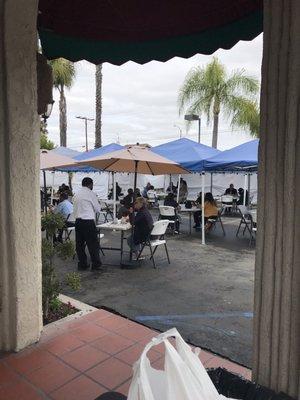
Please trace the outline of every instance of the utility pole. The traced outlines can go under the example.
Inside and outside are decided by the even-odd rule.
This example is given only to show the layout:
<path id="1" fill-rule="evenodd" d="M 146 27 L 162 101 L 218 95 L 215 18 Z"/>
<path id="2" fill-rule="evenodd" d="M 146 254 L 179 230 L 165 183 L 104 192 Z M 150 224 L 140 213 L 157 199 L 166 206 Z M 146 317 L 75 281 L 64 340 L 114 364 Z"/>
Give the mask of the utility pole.
<path id="1" fill-rule="evenodd" d="M 88 150 L 88 143 L 87 128 L 87 121 L 94 121 L 94 119 L 80 116 L 76 116 L 77 119 L 81 119 L 85 121 L 85 137 L 86 143 L 85 148 L 86 146 L 86 153 Z"/>

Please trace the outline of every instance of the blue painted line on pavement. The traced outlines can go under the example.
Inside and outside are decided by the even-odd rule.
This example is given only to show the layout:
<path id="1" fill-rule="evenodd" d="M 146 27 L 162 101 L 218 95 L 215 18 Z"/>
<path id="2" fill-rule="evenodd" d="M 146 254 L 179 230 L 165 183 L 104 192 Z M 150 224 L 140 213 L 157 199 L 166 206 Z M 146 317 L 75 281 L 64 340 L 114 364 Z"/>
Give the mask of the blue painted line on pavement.
<path id="1" fill-rule="evenodd" d="M 178 321 L 182 320 L 199 319 L 208 319 L 206 318 L 217 319 L 232 318 L 236 317 L 249 318 L 249 319 L 253 318 L 253 312 L 247 312 L 233 311 L 231 312 L 223 312 L 219 313 L 215 312 L 206 312 L 194 314 L 180 315 L 164 315 L 142 316 L 136 316 L 135 319 L 140 322 L 147 321 L 161 321 L 161 322 L 178 320 Z"/>

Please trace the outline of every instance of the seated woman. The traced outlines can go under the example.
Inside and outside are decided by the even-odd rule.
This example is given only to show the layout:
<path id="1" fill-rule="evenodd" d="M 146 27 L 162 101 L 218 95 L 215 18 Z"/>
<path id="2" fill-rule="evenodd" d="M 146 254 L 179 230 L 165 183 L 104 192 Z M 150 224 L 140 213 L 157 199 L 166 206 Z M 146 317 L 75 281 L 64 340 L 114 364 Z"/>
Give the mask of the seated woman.
<path id="1" fill-rule="evenodd" d="M 207 220 L 212 219 L 217 219 L 218 215 L 218 208 L 216 203 L 213 197 L 212 193 L 209 192 L 205 194 L 204 211 L 204 215 L 205 229 L 208 230 L 211 228 L 212 224 L 210 221 Z"/>
<path id="2" fill-rule="evenodd" d="M 177 210 L 179 209 L 179 205 L 175 199 L 174 193 L 170 192 L 166 197 L 164 201 L 164 205 L 167 206 L 173 207 L 175 210 L 175 215 L 173 216 L 160 216 L 160 219 L 166 219 L 173 220 L 175 221 L 174 232 L 175 233 L 179 233 L 180 223 L 179 224 L 179 219 L 177 215 Z"/>
<path id="3" fill-rule="evenodd" d="M 209 230 L 211 226 L 211 223 L 207 220 L 212 219 L 217 219 L 218 215 L 218 208 L 216 203 L 213 197 L 212 193 L 209 192 L 205 194 L 204 201 L 204 216 L 205 230 Z M 194 228 L 200 228 L 201 224 L 202 210 L 198 212 L 197 211 L 197 216 L 196 220 L 197 224 Z M 200 198 L 201 200 L 201 196 L 199 196 L 198 199 Z"/>
<path id="4" fill-rule="evenodd" d="M 128 209 L 130 209 L 133 205 L 133 203 L 134 193 L 132 188 L 129 188 L 127 192 L 128 193 L 123 199 L 121 203 L 122 204 Z"/>
<path id="5" fill-rule="evenodd" d="M 141 244 L 145 242 L 149 236 L 153 227 L 153 220 L 151 215 L 148 209 L 146 200 L 142 197 L 138 197 L 134 203 L 134 210 L 137 211 L 133 221 L 134 223 L 134 231 L 133 236 L 128 237 L 127 241 L 129 246 L 136 256 L 137 257 L 140 250 Z"/>
<path id="6" fill-rule="evenodd" d="M 65 227 L 70 227 L 75 226 L 75 225 L 74 221 L 70 221 L 68 220 L 69 216 L 73 213 L 73 204 L 68 200 L 68 196 L 69 197 L 67 192 L 62 192 L 60 195 L 59 201 L 58 205 L 54 208 L 52 205 L 50 209 L 53 213 L 58 214 L 59 214 L 64 218 L 65 222 Z M 54 237 L 54 241 L 62 242 L 63 233 L 63 229 L 62 229 L 58 231 L 58 233 L 57 237 Z"/>

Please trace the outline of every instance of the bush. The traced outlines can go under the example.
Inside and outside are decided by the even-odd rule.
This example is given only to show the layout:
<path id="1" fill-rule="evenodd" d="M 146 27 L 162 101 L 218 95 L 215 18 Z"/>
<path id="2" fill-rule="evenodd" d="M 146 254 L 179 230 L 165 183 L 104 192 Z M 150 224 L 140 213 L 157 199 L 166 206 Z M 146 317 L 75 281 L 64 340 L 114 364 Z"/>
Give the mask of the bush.
<path id="1" fill-rule="evenodd" d="M 58 298 L 60 287 L 60 283 L 55 272 L 54 260 L 56 255 L 64 260 L 70 258 L 74 255 L 75 251 L 73 242 L 69 241 L 54 246 L 53 238 L 57 230 L 63 229 L 65 223 L 63 217 L 58 214 L 48 213 L 42 217 L 41 223 L 43 231 L 46 231 L 46 238 L 42 238 L 42 302 L 44 319 L 48 320 L 50 308 L 54 306 L 59 301 Z M 69 279 L 71 283 L 70 285 L 74 290 L 78 290 L 80 287 L 80 277 L 77 273 L 78 277 L 73 276 Z"/>

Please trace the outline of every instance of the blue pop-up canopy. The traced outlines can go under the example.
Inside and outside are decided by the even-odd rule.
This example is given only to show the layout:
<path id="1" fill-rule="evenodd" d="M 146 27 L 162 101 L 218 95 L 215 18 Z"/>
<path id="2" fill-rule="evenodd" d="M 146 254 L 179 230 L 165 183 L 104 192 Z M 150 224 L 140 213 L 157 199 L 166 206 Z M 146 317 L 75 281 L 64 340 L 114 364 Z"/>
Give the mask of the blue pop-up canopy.
<path id="1" fill-rule="evenodd" d="M 260 140 L 256 139 L 222 152 L 219 154 L 208 159 L 204 163 L 204 170 L 207 171 L 253 171 L 257 170 L 258 160 L 258 151 L 259 141 Z"/>
<path id="2" fill-rule="evenodd" d="M 186 169 L 192 172 L 201 172 L 203 169 L 203 163 L 206 159 L 216 155 L 220 153 L 220 151 L 211 147 L 201 144 L 189 139 L 185 138 L 181 138 L 152 148 L 151 150 L 156 153 L 164 157 L 176 162 Z"/>
<path id="3" fill-rule="evenodd" d="M 78 154 L 78 155 L 72 158 L 77 161 L 87 160 L 91 158 L 109 153 L 115 151 L 119 150 L 123 148 L 124 147 L 119 144 L 115 143 L 112 143 L 105 146 L 91 150 L 87 152 L 83 152 Z M 100 171 L 96 169 L 91 167 L 82 165 L 75 166 L 77 167 L 59 168 L 58 170 L 66 172 L 83 172 L 87 173 L 92 172 L 96 172 Z"/>

